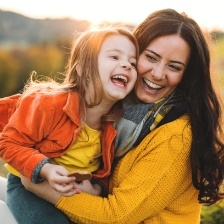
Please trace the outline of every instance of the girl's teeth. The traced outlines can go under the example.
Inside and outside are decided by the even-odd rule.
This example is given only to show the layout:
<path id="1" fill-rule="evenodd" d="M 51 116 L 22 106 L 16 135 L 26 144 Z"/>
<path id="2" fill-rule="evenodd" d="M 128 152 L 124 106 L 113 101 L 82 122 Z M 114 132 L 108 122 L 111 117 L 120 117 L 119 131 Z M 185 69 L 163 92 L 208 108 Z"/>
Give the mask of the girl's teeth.
<path id="1" fill-rule="evenodd" d="M 112 78 L 114 78 L 124 80 L 122 81 L 127 82 L 127 77 L 121 75 L 117 75 Z"/>

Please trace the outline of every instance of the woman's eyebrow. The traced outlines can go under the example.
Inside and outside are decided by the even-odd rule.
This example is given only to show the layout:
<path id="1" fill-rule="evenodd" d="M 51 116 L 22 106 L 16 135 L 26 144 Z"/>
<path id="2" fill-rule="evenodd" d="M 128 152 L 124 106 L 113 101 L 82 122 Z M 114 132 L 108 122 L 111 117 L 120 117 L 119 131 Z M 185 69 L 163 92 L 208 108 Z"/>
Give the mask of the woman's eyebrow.
<path id="1" fill-rule="evenodd" d="M 157 53 L 152 50 L 148 49 L 144 50 L 154 54 L 158 57 L 161 58 L 161 56 Z M 186 66 L 185 63 L 184 63 L 180 61 L 172 60 L 169 62 L 176 63 L 183 65 L 185 67 Z"/>

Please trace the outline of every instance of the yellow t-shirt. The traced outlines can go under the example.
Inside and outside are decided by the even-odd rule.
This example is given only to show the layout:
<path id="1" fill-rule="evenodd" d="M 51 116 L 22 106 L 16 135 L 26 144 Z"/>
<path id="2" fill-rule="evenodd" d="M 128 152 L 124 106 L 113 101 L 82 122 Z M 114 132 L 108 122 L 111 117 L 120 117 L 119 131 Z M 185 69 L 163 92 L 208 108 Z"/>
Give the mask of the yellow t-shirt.
<path id="1" fill-rule="evenodd" d="M 84 125 L 84 127 L 80 132 L 77 138 L 77 140 L 71 148 L 63 155 L 59 157 L 52 159 L 55 161 L 51 163 L 55 163 L 54 162 L 63 166 L 69 171 L 81 170 L 85 170 L 91 172 L 95 171 L 99 168 L 100 164 L 101 150 L 101 144 L 100 139 L 101 131 L 92 129 L 86 125 Z"/>
<path id="2" fill-rule="evenodd" d="M 7 170 L 14 175 L 19 177 L 20 176 L 19 172 L 7 163 L 4 165 Z"/>
<path id="3" fill-rule="evenodd" d="M 71 172 L 77 170 L 85 170 L 90 172 L 94 172 L 95 171 L 99 168 L 100 164 L 101 152 L 101 143 L 100 139 L 101 131 L 92 129 L 85 124 L 83 129 L 80 132 L 75 143 L 74 144 L 66 153 L 59 157 L 57 157 L 51 160 L 52 163 L 64 166 L 67 170 Z M 12 167 L 8 164 L 5 164 L 6 169 L 13 174 L 17 176 L 19 176 L 19 172 Z"/>

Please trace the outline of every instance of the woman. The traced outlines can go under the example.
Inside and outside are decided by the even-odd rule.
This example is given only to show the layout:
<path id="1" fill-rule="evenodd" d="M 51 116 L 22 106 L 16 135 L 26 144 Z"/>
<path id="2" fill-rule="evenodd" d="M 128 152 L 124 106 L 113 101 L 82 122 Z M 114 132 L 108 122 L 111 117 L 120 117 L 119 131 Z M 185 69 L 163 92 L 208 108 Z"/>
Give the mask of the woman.
<path id="1" fill-rule="evenodd" d="M 224 177 L 224 152 L 223 137 L 221 127 L 221 111 L 220 104 L 211 82 L 210 65 L 210 55 L 208 46 L 201 30 L 196 22 L 190 18 L 171 9 L 155 11 L 139 25 L 134 32 L 139 44 L 140 52 L 137 68 L 139 76 L 135 86 L 137 101 L 132 98 L 125 105 L 126 109 L 134 105 L 138 108 L 135 113 L 143 111 L 136 106 L 143 103 L 150 105 L 149 109 L 155 107 L 147 120 L 132 122 L 131 117 L 125 116 L 126 123 L 141 124 L 140 132 L 133 141 L 129 141 L 133 148 L 126 146 L 117 151 L 117 156 L 123 155 L 116 164 L 110 180 L 109 194 L 107 198 L 103 198 L 84 193 L 74 195 L 70 197 L 64 197 L 55 191 L 45 182 L 39 185 L 35 185 L 23 178 L 23 182 L 27 189 L 46 199 L 69 217 L 75 223 L 117 223 L 121 224 L 126 223 L 132 224 L 143 223 L 157 224 L 164 223 L 192 224 L 200 223 L 200 211 L 202 203 L 212 204 L 222 199 L 223 195 L 218 192 Z M 88 181 L 75 185 L 82 190 L 82 185 L 86 185 Z M 162 102 L 160 107 L 155 106 Z"/>

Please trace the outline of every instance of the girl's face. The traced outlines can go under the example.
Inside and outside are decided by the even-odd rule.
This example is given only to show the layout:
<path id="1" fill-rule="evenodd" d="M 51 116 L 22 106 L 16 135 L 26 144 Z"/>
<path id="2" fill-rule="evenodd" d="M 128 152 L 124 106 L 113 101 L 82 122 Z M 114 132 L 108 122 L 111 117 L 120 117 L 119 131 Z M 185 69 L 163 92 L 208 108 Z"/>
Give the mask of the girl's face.
<path id="1" fill-rule="evenodd" d="M 166 96 L 172 93 L 181 80 L 188 63 L 190 56 L 190 47 L 187 42 L 177 35 L 173 34 L 174 35 L 167 35 L 159 37 L 150 42 L 146 49 L 142 53 L 139 58 L 137 66 L 138 74 L 138 78 L 135 87 L 135 92 L 139 100 L 140 100 L 146 103 L 153 103 Z"/>
<path id="2" fill-rule="evenodd" d="M 119 34 L 115 34 L 110 36 L 106 38 L 101 47 L 98 58 L 98 62 L 99 74 L 102 82 L 104 93 L 103 101 L 104 100 L 111 103 L 124 98 L 133 88 L 135 84 L 137 78 L 136 61 L 136 49 L 134 44 L 125 36 Z"/>

